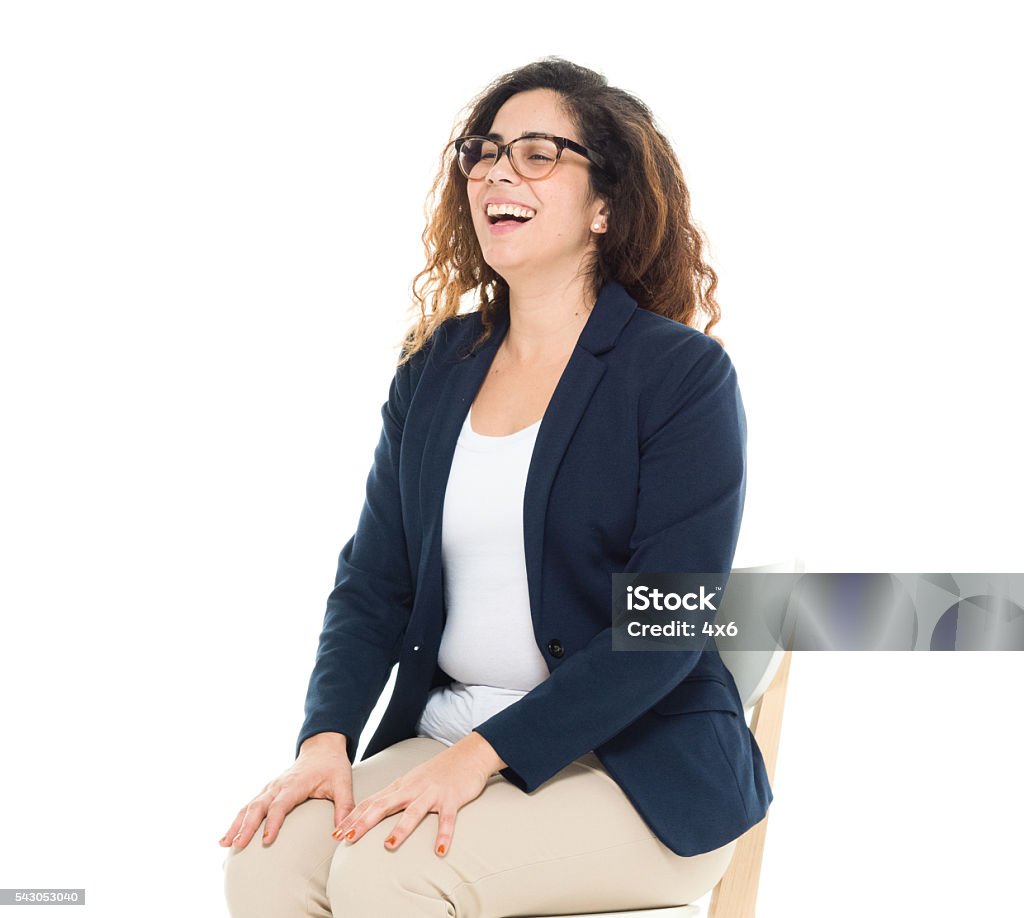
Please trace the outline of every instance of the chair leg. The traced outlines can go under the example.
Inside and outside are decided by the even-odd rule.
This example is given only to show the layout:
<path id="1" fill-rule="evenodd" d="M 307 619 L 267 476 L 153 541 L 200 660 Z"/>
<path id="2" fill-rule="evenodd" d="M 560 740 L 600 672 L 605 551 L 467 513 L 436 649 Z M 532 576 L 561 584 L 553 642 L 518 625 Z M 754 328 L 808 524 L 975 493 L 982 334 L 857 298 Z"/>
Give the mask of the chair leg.
<path id="1" fill-rule="evenodd" d="M 756 902 L 768 820 L 768 816 L 741 836 L 729 867 L 713 891 L 707 918 L 755 918 Z M 790 667 L 792 650 L 787 650 L 774 679 L 755 707 L 750 728 L 762 753 L 770 783 L 774 783 L 774 776 L 781 732 L 782 718 Z"/>

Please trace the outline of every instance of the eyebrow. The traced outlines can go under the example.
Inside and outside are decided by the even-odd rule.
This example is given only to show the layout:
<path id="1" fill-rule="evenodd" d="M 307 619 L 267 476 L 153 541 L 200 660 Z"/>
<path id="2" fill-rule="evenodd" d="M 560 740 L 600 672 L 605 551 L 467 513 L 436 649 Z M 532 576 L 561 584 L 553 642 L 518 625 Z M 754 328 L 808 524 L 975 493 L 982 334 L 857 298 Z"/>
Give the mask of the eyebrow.
<path id="1" fill-rule="evenodd" d="M 483 135 L 489 139 L 501 142 L 505 142 L 502 134 L 494 132 Z M 530 137 L 549 132 L 530 131 L 529 132 L 525 132 L 519 136 Z"/>

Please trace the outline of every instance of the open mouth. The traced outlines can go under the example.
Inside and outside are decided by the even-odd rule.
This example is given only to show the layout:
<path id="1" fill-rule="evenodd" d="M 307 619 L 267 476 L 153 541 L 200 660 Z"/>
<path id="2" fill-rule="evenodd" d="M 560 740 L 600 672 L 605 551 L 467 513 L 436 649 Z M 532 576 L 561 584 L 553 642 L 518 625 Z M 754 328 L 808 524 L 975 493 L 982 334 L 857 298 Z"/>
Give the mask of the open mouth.
<path id="1" fill-rule="evenodd" d="M 527 222 L 533 218 L 522 216 L 522 217 L 511 214 L 500 214 L 492 216 L 488 216 L 488 222 L 492 225 L 500 223 L 510 222 L 523 223 Z"/>

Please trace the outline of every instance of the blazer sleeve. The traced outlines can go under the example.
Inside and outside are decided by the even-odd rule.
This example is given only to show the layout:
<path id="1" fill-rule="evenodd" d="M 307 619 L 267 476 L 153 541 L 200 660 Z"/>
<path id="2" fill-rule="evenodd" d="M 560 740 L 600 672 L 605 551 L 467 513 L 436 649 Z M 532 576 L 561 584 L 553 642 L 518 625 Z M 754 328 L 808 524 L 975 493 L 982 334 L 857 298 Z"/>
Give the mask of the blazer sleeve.
<path id="1" fill-rule="evenodd" d="M 306 738 L 321 732 L 337 732 L 346 735 L 349 759 L 354 763 L 359 737 L 399 657 L 401 640 L 411 614 L 414 587 L 403 523 L 399 484 L 399 462 L 404 425 L 418 371 L 431 344 L 398 367 L 381 410 L 383 424 L 366 485 L 365 499 L 355 532 L 340 552 L 334 588 L 329 596 L 315 660 L 305 700 L 305 717 L 296 744 L 296 758 Z"/>
<path id="2" fill-rule="evenodd" d="M 730 573 L 740 526 L 746 485 L 746 420 L 734 367 L 724 349 L 714 339 L 706 336 L 689 338 L 681 346 L 702 348 L 699 358 L 674 353 L 671 368 L 640 409 L 640 467 L 636 514 L 625 572 L 659 572 Z M 526 695 L 474 728 L 490 743 L 507 765 L 499 773 L 526 793 L 534 790 L 568 764 L 617 735 L 686 678 L 697 662 L 702 650 L 613 651 L 611 623 Z M 611 589 L 609 577 L 609 617 L 611 621 Z"/>

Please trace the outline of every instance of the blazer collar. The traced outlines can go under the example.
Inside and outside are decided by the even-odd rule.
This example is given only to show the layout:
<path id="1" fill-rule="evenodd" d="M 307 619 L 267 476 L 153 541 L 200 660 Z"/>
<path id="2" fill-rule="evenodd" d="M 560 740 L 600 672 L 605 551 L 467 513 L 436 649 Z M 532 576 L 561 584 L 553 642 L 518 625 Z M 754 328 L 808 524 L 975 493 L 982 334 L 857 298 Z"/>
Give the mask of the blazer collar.
<path id="1" fill-rule="evenodd" d="M 538 430 L 525 487 L 523 522 L 527 575 L 535 633 L 542 636 L 540 585 L 542 569 L 544 521 L 551 484 L 575 430 L 605 370 L 605 362 L 597 357 L 612 348 L 638 304 L 618 281 L 605 282 L 550 400 Z M 507 305 L 496 313 L 492 335 L 479 349 L 463 358 L 447 361 L 448 373 L 436 403 L 435 412 L 426 437 L 420 476 L 420 507 L 424 530 L 417 588 L 441 590 L 441 538 L 444 497 L 458 436 L 496 353 L 510 326 Z M 457 352 L 461 354 L 483 329 L 478 313 L 474 313 L 454 335 Z M 596 490 L 593 499 L 601 500 Z"/>

